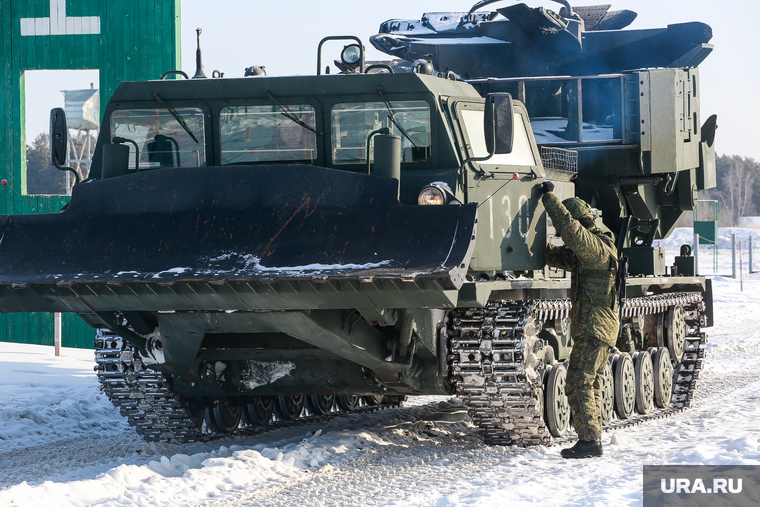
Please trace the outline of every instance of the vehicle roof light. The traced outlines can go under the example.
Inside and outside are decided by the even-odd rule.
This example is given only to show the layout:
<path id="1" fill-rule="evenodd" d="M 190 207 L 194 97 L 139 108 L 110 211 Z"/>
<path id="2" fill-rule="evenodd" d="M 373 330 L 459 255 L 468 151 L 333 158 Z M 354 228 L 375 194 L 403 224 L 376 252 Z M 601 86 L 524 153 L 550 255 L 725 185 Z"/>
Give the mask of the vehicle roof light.
<path id="1" fill-rule="evenodd" d="M 358 44 L 346 45 L 341 53 L 341 60 L 345 65 L 352 66 L 356 65 L 359 63 L 361 56 L 361 49 Z"/>

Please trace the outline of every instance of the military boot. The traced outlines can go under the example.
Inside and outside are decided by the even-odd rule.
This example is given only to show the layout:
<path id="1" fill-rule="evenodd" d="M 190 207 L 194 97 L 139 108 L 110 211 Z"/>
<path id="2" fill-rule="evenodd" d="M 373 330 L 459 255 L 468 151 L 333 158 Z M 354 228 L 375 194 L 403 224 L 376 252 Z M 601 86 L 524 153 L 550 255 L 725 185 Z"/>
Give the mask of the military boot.
<path id="1" fill-rule="evenodd" d="M 573 447 L 561 450 L 561 454 L 563 458 L 570 459 L 600 457 L 603 455 L 603 450 L 601 440 L 595 440 L 587 441 L 579 440 Z"/>

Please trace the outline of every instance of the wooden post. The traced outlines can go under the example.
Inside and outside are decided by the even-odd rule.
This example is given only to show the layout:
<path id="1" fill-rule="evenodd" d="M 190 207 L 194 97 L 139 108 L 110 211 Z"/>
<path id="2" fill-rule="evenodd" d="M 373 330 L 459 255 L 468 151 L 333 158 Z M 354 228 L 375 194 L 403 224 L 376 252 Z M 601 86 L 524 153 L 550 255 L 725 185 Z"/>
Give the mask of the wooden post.
<path id="1" fill-rule="evenodd" d="M 751 275 L 754 271 L 753 266 L 753 240 L 751 234 L 749 237 L 749 272 Z"/>
<path id="2" fill-rule="evenodd" d="M 61 342 L 62 320 L 62 313 L 58 312 L 54 314 L 54 334 L 55 352 L 55 356 L 58 357 L 61 355 Z"/>
<path id="3" fill-rule="evenodd" d="M 740 276 L 740 291 L 744 292 L 743 291 L 743 269 L 742 260 L 743 262 L 742 255 L 742 241 L 739 241 L 739 262 L 740 268 L 739 266 Z"/>

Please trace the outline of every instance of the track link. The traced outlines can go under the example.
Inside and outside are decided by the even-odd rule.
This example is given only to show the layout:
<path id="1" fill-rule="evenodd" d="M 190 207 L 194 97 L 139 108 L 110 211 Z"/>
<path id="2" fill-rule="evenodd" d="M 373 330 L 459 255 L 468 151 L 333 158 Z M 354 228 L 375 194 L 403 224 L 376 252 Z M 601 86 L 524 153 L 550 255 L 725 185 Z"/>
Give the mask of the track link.
<path id="1" fill-rule="evenodd" d="M 489 303 L 484 309 L 460 309 L 450 313 L 450 368 L 455 382 L 456 394 L 468 408 L 474 423 L 482 429 L 487 444 L 526 446 L 533 445 L 547 445 L 551 443 L 551 437 L 543 421 L 542 413 L 541 366 L 535 359 L 534 345 L 541 343 L 536 339 L 536 330 L 531 321 L 532 307 L 527 304 L 499 301 Z"/>
<path id="2" fill-rule="evenodd" d="M 199 404 L 195 407 L 192 401 L 176 394 L 163 374 L 146 366 L 130 344 L 119 336 L 102 328 L 97 334 L 95 358 L 97 364 L 95 368 L 101 388 L 128 421 L 145 440 L 172 443 L 187 443 L 207 441 L 232 436 L 228 433 L 213 433 L 204 422 L 206 406 Z M 348 412 L 338 411 L 323 415 L 306 415 L 294 421 L 275 420 L 264 426 L 251 425 L 244 421 L 232 435 L 238 436 L 255 435 L 280 428 L 327 421 L 336 417 L 346 417 L 400 406 L 404 397 L 390 397 L 390 401 L 379 405 L 365 405 Z"/>
<path id="3" fill-rule="evenodd" d="M 146 367 L 131 345 L 119 336 L 101 328 L 97 333 L 95 358 L 97 364 L 96 369 L 101 388 L 139 434 L 148 441 L 185 442 L 193 442 L 207 440 L 209 436 L 202 432 L 202 423 L 197 416 L 192 418 L 189 404 L 174 394 L 162 373 Z"/>
<path id="4" fill-rule="evenodd" d="M 536 336 L 547 320 L 567 317 L 571 307 L 571 301 L 564 299 L 529 302 L 492 301 L 483 309 L 457 309 L 449 312 L 449 372 L 459 399 L 467 406 L 474 423 L 482 429 L 487 444 L 527 446 L 551 444 L 553 440 L 543 421 L 543 403 L 542 376 L 546 366 L 535 355 L 544 345 Z M 700 330 L 705 325 L 704 305 L 700 294 L 668 294 L 627 299 L 620 308 L 621 318 L 665 313 L 668 309 L 681 306 L 684 310 L 686 332 L 683 357 L 674 366 L 672 395 L 670 407 L 655 410 L 646 415 L 636 414 L 625 420 L 612 420 L 604 429 L 617 429 L 637 425 L 649 420 L 661 419 L 681 412 L 692 405 L 700 371 L 703 367 L 707 335 Z"/>

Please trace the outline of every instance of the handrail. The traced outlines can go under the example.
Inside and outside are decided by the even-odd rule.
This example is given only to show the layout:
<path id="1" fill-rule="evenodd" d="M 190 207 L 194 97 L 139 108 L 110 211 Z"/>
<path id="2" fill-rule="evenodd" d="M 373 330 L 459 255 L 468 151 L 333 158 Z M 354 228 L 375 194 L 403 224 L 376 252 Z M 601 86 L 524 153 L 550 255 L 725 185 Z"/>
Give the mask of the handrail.
<path id="1" fill-rule="evenodd" d="M 578 80 L 605 79 L 618 78 L 623 77 L 624 74 L 616 73 L 614 74 L 591 75 L 587 76 L 545 76 L 500 78 L 481 78 L 464 80 L 470 84 L 481 84 L 505 82 L 536 81 L 557 81 Z"/>
<path id="2" fill-rule="evenodd" d="M 171 70 L 166 72 L 161 76 L 160 80 L 165 80 L 168 76 L 173 75 L 180 75 L 184 77 L 185 79 L 189 79 L 189 77 L 184 71 L 178 70 Z"/>
<path id="3" fill-rule="evenodd" d="M 351 40 L 356 41 L 359 46 L 360 50 L 360 69 L 364 70 L 365 56 L 365 50 L 364 46 L 359 38 L 355 36 L 328 36 L 321 40 L 318 46 L 317 74 L 317 76 L 321 75 L 321 50 L 324 43 L 328 41 L 335 40 Z"/>

